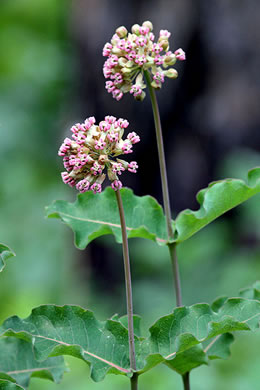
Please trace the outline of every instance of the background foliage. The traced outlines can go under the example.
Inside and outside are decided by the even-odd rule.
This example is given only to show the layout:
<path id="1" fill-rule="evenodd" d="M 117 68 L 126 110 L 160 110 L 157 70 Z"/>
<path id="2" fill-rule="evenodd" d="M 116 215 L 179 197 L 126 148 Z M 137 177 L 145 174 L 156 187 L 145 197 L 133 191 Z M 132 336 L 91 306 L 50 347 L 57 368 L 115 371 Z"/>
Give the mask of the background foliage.
<path id="1" fill-rule="evenodd" d="M 148 99 L 142 106 L 126 96 L 122 105 L 112 101 L 104 90 L 101 51 L 103 45 L 111 36 L 115 27 L 124 23 L 128 25 L 150 18 L 154 23 L 156 29 L 169 28 L 177 45 L 188 51 L 188 60 L 176 84 L 168 82 L 159 96 L 160 104 L 166 99 L 162 111 L 174 208 L 177 214 L 182 208 L 196 208 L 195 193 L 213 180 L 231 177 L 246 179 L 247 170 L 259 163 L 259 147 L 256 135 L 259 131 L 260 118 L 254 102 L 259 100 L 254 77 L 259 59 L 255 45 L 259 44 L 255 19 L 257 2 L 237 6 L 236 2 L 220 2 L 210 8 L 198 1 L 196 10 L 185 1 L 173 1 L 169 12 L 166 6 L 167 1 L 153 1 L 148 11 L 142 2 L 124 2 L 125 16 L 118 12 L 118 2 L 51 0 L 2 0 L 0 6 L 0 45 L 2 52 L 0 63 L 0 147 L 1 179 L 0 202 L 1 213 L 0 240 L 15 251 L 16 257 L 7 262 L 5 270 L 0 275 L 0 321 L 11 315 L 28 316 L 32 308 L 43 303 L 78 304 L 94 310 L 101 321 L 116 312 L 125 314 L 123 275 L 120 247 L 115 245 L 112 235 L 99 239 L 85 252 L 74 250 L 72 233 L 59 223 L 44 219 L 44 206 L 56 199 L 75 200 L 75 193 L 67 189 L 60 180 L 61 161 L 55 156 L 65 130 L 75 121 L 94 114 L 101 118 L 107 113 L 126 117 L 144 139 L 140 151 L 140 174 L 135 175 L 135 183 L 129 176 L 128 183 L 139 196 L 150 193 L 161 202 L 160 188 L 155 159 L 150 156 L 155 146 L 151 130 L 152 120 Z M 259 197 L 255 197 L 179 246 L 179 252 L 185 305 L 200 302 L 210 302 L 218 295 L 233 295 L 242 287 L 253 283 L 260 276 L 260 212 Z M 147 320 L 147 326 L 159 316 L 170 312 L 173 308 L 172 285 L 167 250 L 145 240 L 133 239 L 130 247 L 133 265 L 135 311 Z M 193 390 L 228 388 L 232 390 L 256 389 L 260 380 L 259 365 L 259 335 L 243 334 L 232 347 L 232 356 L 228 362 L 214 362 L 209 369 L 202 366 L 192 374 Z M 92 389 L 128 388 L 128 381 L 123 377 L 110 376 L 97 385 L 91 382 L 84 363 L 66 357 L 71 366 L 72 373 L 66 374 L 61 389 Z M 179 377 L 165 367 L 161 366 L 139 378 L 142 389 L 179 389 L 181 385 Z M 49 390 L 59 388 L 57 384 L 33 378 L 29 389 Z M 246 52 L 248 60 L 247 73 L 241 62 Z M 108 6 L 111 6 L 111 21 L 105 18 Z"/>

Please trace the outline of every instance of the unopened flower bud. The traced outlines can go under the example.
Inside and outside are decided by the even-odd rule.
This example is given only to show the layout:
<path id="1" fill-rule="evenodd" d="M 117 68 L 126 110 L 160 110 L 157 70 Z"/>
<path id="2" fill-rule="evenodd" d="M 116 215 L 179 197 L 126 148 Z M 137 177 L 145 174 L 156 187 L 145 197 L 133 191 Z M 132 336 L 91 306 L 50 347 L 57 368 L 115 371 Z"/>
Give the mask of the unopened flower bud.
<path id="1" fill-rule="evenodd" d="M 153 26 L 151 22 L 149 21 L 145 21 L 145 23 L 144 21 L 142 25 L 149 28 L 150 32 L 153 30 Z"/>
<path id="2" fill-rule="evenodd" d="M 120 27 L 116 29 L 116 33 L 120 38 L 124 38 L 127 34 L 128 33 L 127 29 L 123 26 L 120 26 Z"/>
<path id="3" fill-rule="evenodd" d="M 132 33 L 138 35 L 140 35 L 139 28 L 140 30 L 140 25 L 138 24 L 134 24 L 131 29 Z"/>
<path id="4" fill-rule="evenodd" d="M 124 67 L 128 61 L 126 58 L 122 57 L 120 57 L 118 63 L 118 64 L 120 67 Z"/>
<path id="5" fill-rule="evenodd" d="M 171 53 L 172 54 L 167 55 L 167 52 L 166 55 L 164 59 L 164 61 L 163 61 L 165 66 L 171 66 L 175 64 L 176 62 L 176 58 L 175 54 Z"/>
<path id="6" fill-rule="evenodd" d="M 166 51 L 169 49 L 169 44 L 168 40 L 164 38 L 162 39 L 160 38 L 159 40 L 160 44 L 165 52 Z"/>
<path id="7" fill-rule="evenodd" d="M 171 79 L 176 79 L 178 76 L 178 72 L 175 70 L 177 69 L 171 68 L 169 69 L 164 72 L 165 76 Z"/>

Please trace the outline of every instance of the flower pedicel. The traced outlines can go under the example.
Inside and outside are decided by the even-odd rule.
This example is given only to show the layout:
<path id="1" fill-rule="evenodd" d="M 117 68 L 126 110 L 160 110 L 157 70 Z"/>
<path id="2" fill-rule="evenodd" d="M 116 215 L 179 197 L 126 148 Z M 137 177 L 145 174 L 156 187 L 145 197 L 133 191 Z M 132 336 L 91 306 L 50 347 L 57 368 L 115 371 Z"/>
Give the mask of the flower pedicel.
<path id="1" fill-rule="evenodd" d="M 113 36 L 110 43 L 106 43 L 103 49 L 103 56 L 108 57 L 104 64 L 103 71 L 105 78 L 109 79 L 106 83 L 106 89 L 118 101 L 122 98 L 124 93 L 130 92 L 138 100 L 143 100 L 145 96 L 145 92 L 143 90 L 146 86 L 143 80 L 143 71 L 150 70 L 153 78 L 152 85 L 155 89 L 160 89 L 166 77 L 174 79 L 179 75 L 174 68 L 166 69 L 175 64 L 177 60 L 185 60 L 185 53 L 181 48 L 173 52 L 169 51 L 169 38 L 171 34 L 168 30 L 160 30 L 158 42 L 154 42 L 153 26 L 150 21 L 146 21 L 141 26 L 137 24 L 133 25 L 131 29 L 132 33 L 128 33 L 127 29 L 123 26 L 119 27 Z"/>
<path id="2" fill-rule="evenodd" d="M 120 155 L 132 153 L 132 146 L 140 141 L 140 137 L 134 132 L 129 133 L 124 141 L 122 137 L 129 124 L 127 120 L 121 118 L 117 120 L 114 116 L 106 116 L 104 120 L 97 125 L 94 117 L 87 118 L 84 123 L 75 125 L 71 128 L 73 140 L 66 137 L 59 150 L 58 155 L 63 157 L 63 161 L 66 171 L 61 173 L 63 182 L 72 187 L 75 186 L 79 192 L 83 193 L 90 189 L 95 193 L 102 191 L 101 185 L 107 176 L 103 172 L 106 167 L 108 177 L 111 182 L 111 186 L 115 191 L 122 188 L 122 184 L 118 177 L 126 170 L 135 174 L 138 167 L 137 162 L 133 161 L 129 163 L 124 160 L 116 158 Z"/>

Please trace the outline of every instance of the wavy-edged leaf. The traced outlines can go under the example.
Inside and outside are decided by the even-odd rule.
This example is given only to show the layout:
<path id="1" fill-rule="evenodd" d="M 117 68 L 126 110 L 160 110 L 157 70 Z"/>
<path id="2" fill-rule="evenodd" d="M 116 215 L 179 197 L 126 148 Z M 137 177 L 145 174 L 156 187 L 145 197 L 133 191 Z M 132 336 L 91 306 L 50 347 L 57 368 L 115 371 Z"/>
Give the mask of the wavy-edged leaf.
<path id="1" fill-rule="evenodd" d="M 4 269 L 5 265 L 5 261 L 9 258 L 15 256 L 15 254 L 10 248 L 5 245 L 0 243 L 0 272 Z"/>
<path id="2" fill-rule="evenodd" d="M 126 328 L 118 321 L 110 320 L 103 322 L 97 320 L 92 312 L 76 306 L 61 306 L 48 305 L 41 306 L 33 310 L 31 315 L 27 319 L 23 320 L 17 317 L 12 317 L 6 321 L 1 328 L 0 332 L 8 336 L 15 336 L 28 341 L 33 342 L 35 356 L 37 360 L 41 361 L 45 360 L 48 356 L 69 355 L 82 359 L 91 366 L 91 377 L 96 381 L 101 380 L 109 372 L 126 375 L 131 373 L 129 367 L 128 332 Z"/>
<path id="3" fill-rule="evenodd" d="M 256 281 L 251 287 L 245 288 L 240 291 L 240 296 L 244 297 L 244 298 L 260 300 L 260 281 Z"/>
<path id="4" fill-rule="evenodd" d="M 38 362 L 34 356 L 32 344 L 26 341 L 12 337 L 5 337 L 0 340 L 0 379 L 6 379 L 10 381 L 14 381 L 25 388 L 27 388 L 31 377 L 37 377 L 45 379 L 48 379 L 57 383 L 61 381 L 63 374 L 67 369 L 65 365 L 63 357 L 51 357 L 42 362 Z"/>
<path id="5" fill-rule="evenodd" d="M 217 312 L 213 311 L 209 304 L 199 304 L 188 307 L 176 308 L 172 314 L 160 318 L 150 329 L 150 336 L 146 338 L 135 337 L 135 341 L 137 370 L 139 374 L 147 371 L 159 363 L 164 363 L 179 373 L 182 374 L 202 364 L 207 364 L 209 359 L 226 358 L 229 354 L 229 346 L 233 340 L 231 332 L 239 330 L 254 330 L 259 326 L 260 310 L 260 302 L 243 298 L 231 298 L 224 302 Z M 116 317 L 107 321 L 99 321 L 95 318 L 93 313 L 76 306 L 60 306 L 46 305 L 33 310 L 31 315 L 24 320 L 17 317 L 12 317 L 5 321 L 0 330 L 0 334 L 8 336 L 14 336 L 33 343 L 36 360 L 42 361 L 48 357 L 68 354 L 81 359 L 91 366 L 91 377 L 96 381 L 102 380 L 107 373 L 131 375 L 129 359 L 128 336 L 126 325 L 126 319 L 121 320 Z M 136 317 L 136 329 L 140 328 Z"/>
<path id="6" fill-rule="evenodd" d="M 207 188 L 200 191 L 197 196 L 198 203 L 200 204 L 199 210 L 195 211 L 188 209 L 181 212 L 177 217 L 175 221 L 175 238 L 177 243 L 187 239 L 214 220 L 229 210 L 237 206 L 260 192 L 260 167 L 252 169 L 248 173 L 248 185 L 243 180 L 235 179 L 227 179 L 214 182 L 210 184 Z"/>
<path id="7" fill-rule="evenodd" d="M 94 239 L 103 235 L 109 234 L 113 234 L 117 242 L 121 243 L 122 241 L 120 221 L 115 193 L 111 187 L 107 187 L 102 193 L 96 195 L 89 191 L 83 194 L 79 194 L 75 203 L 70 203 L 62 200 L 56 201 L 45 209 L 49 218 L 59 218 L 67 224 L 72 229 L 75 234 L 75 243 L 78 248 L 83 249 Z M 125 188 L 120 190 L 125 214 L 128 238 L 137 237 L 141 237 L 155 241 L 161 245 L 166 244 L 167 236 L 165 217 L 162 208 L 155 199 L 149 196 L 138 197 L 133 194 L 132 190 Z"/>
<path id="8" fill-rule="evenodd" d="M 0 390 L 24 390 L 24 388 L 20 386 L 15 383 L 5 380 L 0 379 Z"/>
<path id="9" fill-rule="evenodd" d="M 151 353 L 159 354 L 165 358 L 166 364 L 180 373 L 183 374 L 188 371 L 191 364 L 197 366 L 204 363 L 199 363 L 195 354 L 190 355 L 189 360 L 189 365 L 180 365 L 182 361 L 186 361 L 185 354 L 181 356 L 183 352 L 189 351 L 197 345 L 202 344 L 205 359 L 204 364 L 207 358 L 211 359 L 220 358 L 227 358 L 229 354 L 229 345 L 233 342 L 233 337 L 229 333 L 234 331 L 245 330 L 254 330 L 259 327 L 260 313 L 260 302 L 255 300 L 250 300 L 243 298 L 230 298 L 219 308 L 217 312 L 213 311 L 210 305 L 206 304 L 197 304 L 190 307 L 182 307 L 175 309 L 173 313 L 158 320 L 150 329 L 151 335 L 149 341 Z M 178 369 L 175 369 L 174 360 L 178 356 Z M 198 359 L 203 361 L 203 355 L 201 351 Z M 180 372 L 180 367 L 184 368 Z"/>

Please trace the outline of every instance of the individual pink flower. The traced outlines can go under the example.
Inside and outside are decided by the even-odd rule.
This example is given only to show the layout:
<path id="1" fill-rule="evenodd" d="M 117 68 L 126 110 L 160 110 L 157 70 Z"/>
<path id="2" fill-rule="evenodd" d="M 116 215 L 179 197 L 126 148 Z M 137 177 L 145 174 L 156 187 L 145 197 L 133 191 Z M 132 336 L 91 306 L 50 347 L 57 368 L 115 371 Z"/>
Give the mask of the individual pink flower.
<path id="1" fill-rule="evenodd" d="M 111 187 L 116 191 L 122 188 L 122 184 L 121 181 L 117 180 L 115 180 L 115 181 L 111 183 Z"/>
<path id="2" fill-rule="evenodd" d="M 133 161 L 129 163 L 128 166 L 127 170 L 133 173 L 136 173 L 138 168 L 138 166 L 137 162 Z"/>
<path id="3" fill-rule="evenodd" d="M 145 21 L 141 26 L 137 24 L 133 25 L 130 34 L 123 25 L 117 29 L 110 42 L 105 44 L 103 51 L 103 55 L 107 58 L 104 64 L 103 73 L 107 80 L 106 85 L 107 91 L 112 94 L 112 97 L 118 101 L 122 99 L 123 95 L 128 92 L 133 95 L 135 99 L 141 101 L 145 98 L 145 94 L 144 90 L 146 87 L 143 77 L 144 71 L 149 71 L 153 77 L 152 87 L 157 89 L 161 88 L 165 77 L 172 78 L 176 78 L 178 74 L 174 68 L 167 69 L 175 64 L 177 59 L 183 61 L 185 58 L 185 53 L 181 48 L 172 53 L 169 49 L 169 40 L 171 33 L 167 30 L 160 30 L 159 38 L 155 42 L 155 37 L 152 31 L 154 27 L 150 21 Z"/>
<path id="4" fill-rule="evenodd" d="M 180 48 L 173 53 L 175 54 L 177 59 L 182 61 L 186 59 L 186 55 L 184 51 Z"/>
<path id="5" fill-rule="evenodd" d="M 83 193 L 87 191 L 89 189 L 90 183 L 87 179 L 84 179 L 80 181 L 76 184 L 76 189 L 81 193 Z"/>
<path id="6" fill-rule="evenodd" d="M 101 192 L 103 183 L 106 177 L 106 169 L 108 178 L 111 182 L 111 186 L 115 191 L 121 188 L 122 184 L 117 177 L 127 170 L 135 174 L 138 163 L 132 162 L 129 164 L 127 161 L 118 159 L 121 154 L 131 154 L 133 145 L 140 141 L 140 137 L 134 132 L 130 132 L 125 140 L 122 138 L 125 130 L 130 123 L 125 119 L 112 116 L 107 116 L 97 124 L 94 117 L 87 118 L 84 123 L 72 126 L 71 129 L 73 140 L 67 137 L 64 141 L 59 150 L 58 154 L 63 157 L 63 163 L 66 171 L 61 173 L 63 182 L 71 187 L 75 187 L 81 194 L 91 189 L 95 194 Z"/>

